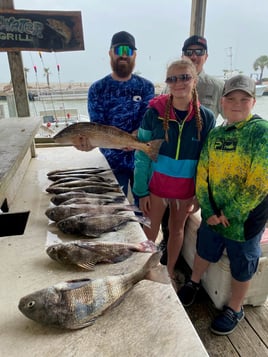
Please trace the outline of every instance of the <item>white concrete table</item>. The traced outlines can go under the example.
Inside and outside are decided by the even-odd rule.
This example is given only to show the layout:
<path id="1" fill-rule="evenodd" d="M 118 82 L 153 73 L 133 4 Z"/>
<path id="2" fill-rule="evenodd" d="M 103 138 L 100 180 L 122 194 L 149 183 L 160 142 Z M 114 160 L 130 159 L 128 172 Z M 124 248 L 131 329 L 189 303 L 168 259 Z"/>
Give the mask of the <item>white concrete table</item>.
<path id="1" fill-rule="evenodd" d="M 97 277 L 130 272 L 136 269 L 148 259 L 148 254 L 135 253 L 126 261 L 116 264 L 97 265 L 94 272 L 86 272 L 62 266 L 50 259 L 45 252 L 46 245 L 58 232 L 44 214 L 49 205 L 51 195 L 44 190 L 51 183 L 45 174 L 51 170 L 78 167 L 102 166 L 107 164 L 97 148 L 89 153 L 81 152 L 71 147 L 60 148 L 36 148 L 37 156 L 31 159 L 28 169 L 11 208 L 18 211 L 27 209 L 31 211 L 24 235 L 0 238 L 0 285 L 0 356 L 47 356 L 78 356 L 118 357 L 162 356 L 166 357 L 191 356 L 199 357 L 208 355 L 191 322 L 170 284 L 162 284 L 145 280 L 137 284 L 124 298 L 120 304 L 96 320 L 95 324 L 80 330 L 65 330 L 44 326 L 28 319 L 18 310 L 18 302 L 22 296 L 65 280 L 89 277 Z M 145 236 L 139 224 L 131 221 L 122 230 L 104 235 L 106 239 L 115 239 L 119 241 L 144 240 Z"/>

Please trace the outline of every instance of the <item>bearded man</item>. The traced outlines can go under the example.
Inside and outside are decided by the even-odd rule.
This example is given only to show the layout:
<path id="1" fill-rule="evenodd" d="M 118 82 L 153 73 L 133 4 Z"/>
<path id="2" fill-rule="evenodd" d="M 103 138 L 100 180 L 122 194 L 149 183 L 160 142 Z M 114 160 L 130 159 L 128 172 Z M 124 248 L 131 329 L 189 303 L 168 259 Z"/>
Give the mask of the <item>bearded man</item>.
<path id="1" fill-rule="evenodd" d="M 136 55 L 135 38 L 129 33 L 124 30 L 114 34 L 112 38 L 109 53 L 112 73 L 95 82 L 90 86 L 88 94 L 88 110 L 91 122 L 96 122 L 101 124 L 115 126 L 129 133 L 135 133 L 139 127 L 143 116 L 146 110 L 149 100 L 154 97 L 154 85 L 148 80 L 132 73 L 135 66 Z M 126 196 L 128 195 L 128 186 L 133 187 L 134 154 L 134 150 L 124 150 L 106 149 L 102 148 L 101 151 L 107 160 Z M 134 203 L 138 204 L 136 198 Z"/>

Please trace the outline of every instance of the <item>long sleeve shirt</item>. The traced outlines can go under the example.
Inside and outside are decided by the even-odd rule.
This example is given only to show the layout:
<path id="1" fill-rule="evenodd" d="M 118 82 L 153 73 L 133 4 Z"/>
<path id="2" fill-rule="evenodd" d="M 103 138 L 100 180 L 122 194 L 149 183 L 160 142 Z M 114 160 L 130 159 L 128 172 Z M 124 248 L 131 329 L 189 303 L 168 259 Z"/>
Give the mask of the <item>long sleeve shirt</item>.
<path id="1" fill-rule="evenodd" d="M 154 85 L 148 80 L 136 75 L 132 74 L 131 78 L 127 81 L 120 81 L 114 80 L 110 74 L 97 81 L 90 86 L 88 94 L 88 109 L 90 121 L 117 127 L 129 133 L 137 130 L 140 125 L 143 116 L 147 108 L 149 100 L 154 97 Z M 127 151 L 103 148 L 101 151 L 103 153 L 112 169 L 134 169 L 134 151 Z"/>
<path id="2" fill-rule="evenodd" d="M 238 241 L 244 241 L 253 237 L 262 230 L 268 217 L 268 121 L 262 119 L 255 115 L 250 120 L 232 124 L 232 125 L 216 127 L 210 132 L 201 153 L 197 173 L 197 183 L 196 187 L 197 197 L 200 204 L 202 217 L 205 222 L 211 216 L 215 214 L 219 215 L 221 210 L 230 222 L 230 227 L 225 227 L 221 224 L 210 227 L 224 236 L 224 237 Z"/>
<path id="3" fill-rule="evenodd" d="M 169 120 L 168 142 L 165 141 L 160 148 L 158 157 L 156 162 L 152 162 L 148 156 L 141 151 L 136 151 L 135 156 L 134 184 L 133 191 L 139 197 L 145 197 L 151 192 L 160 197 L 166 198 L 185 199 L 192 197 L 195 193 L 195 182 L 196 168 L 202 146 L 208 133 L 215 125 L 215 119 L 213 113 L 208 109 L 201 105 L 200 110 L 203 126 L 200 141 L 198 138 L 195 115 L 194 111 L 190 109 L 189 114 L 183 123 L 179 123 L 172 107 Z M 150 101 L 149 108 L 144 117 L 138 132 L 138 136 L 139 140 L 144 141 L 165 138 L 165 132 L 163 128 L 163 121 L 166 103 L 168 99 L 169 95 L 161 95 Z"/>

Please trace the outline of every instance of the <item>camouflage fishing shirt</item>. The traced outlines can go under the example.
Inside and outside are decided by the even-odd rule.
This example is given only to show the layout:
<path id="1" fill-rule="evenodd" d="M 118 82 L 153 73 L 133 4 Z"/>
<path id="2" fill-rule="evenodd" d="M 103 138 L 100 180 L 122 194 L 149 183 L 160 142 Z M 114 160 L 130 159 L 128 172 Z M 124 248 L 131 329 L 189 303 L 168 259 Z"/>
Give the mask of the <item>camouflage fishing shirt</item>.
<path id="1" fill-rule="evenodd" d="M 245 121 L 226 126 L 215 127 L 209 134 L 208 138 L 202 150 L 198 166 L 196 190 L 197 196 L 201 207 L 202 217 L 205 223 L 210 216 L 215 214 L 219 214 L 221 209 L 229 221 L 231 226 L 225 228 L 221 224 L 210 227 L 227 238 L 238 241 L 244 241 L 250 239 L 260 232 L 265 225 L 268 217 L 268 121 L 262 119 L 255 115 L 248 121 Z"/>
<path id="2" fill-rule="evenodd" d="M 146 110 L 149 100 L 154 97 L 154 85 L 149 81 L 139 76 L 133 74 L 131 78 L 127 81 L 115 81 L 110 74 L 91 85 L 88 94 L 88 109 L 90 121 L 117 127 L 129 133 L 131 133 L 139 128 L 143 116 Z M 134 151 L 127 151 L 111 149 L 101 149 L 109 164 L 112 169 L 134 169 Z"/>

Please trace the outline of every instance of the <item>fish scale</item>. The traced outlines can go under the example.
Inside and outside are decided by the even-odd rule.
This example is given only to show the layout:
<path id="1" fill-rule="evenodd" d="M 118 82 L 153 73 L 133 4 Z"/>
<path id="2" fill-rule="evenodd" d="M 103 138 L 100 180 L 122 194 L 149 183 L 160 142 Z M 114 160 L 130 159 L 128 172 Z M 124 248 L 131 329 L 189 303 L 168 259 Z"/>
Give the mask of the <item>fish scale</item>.
<path id="1" fill-rule="evenodd" d="M 94 270 L 94 265 L 100 262 L 109 263 L 116 263 L 121 262 L 130 257 L 133 252 L 150 253 L 158 251 L 158 246 L 152 241 L 148 240 L 138 243 L 124 243 L 100 241 L 95 242 L 91 240 L 88 241 L 77 240 L 67 243 L 59 243 L 50 245 L 46 250 L 47 253 L 50 258 L 62 264 L 73 265 L 80 267 L 87 270 Z"/>
<path id="2" fill-rule="evenodd" d="M 77 214 L 78 215 L 68 217 L 57 222 L 57 227 L 64 233 L 79 233 L 86 236 L 91 237 L 99 237 L 103 233 L 114 231 L 118 230 L 124 225 L 131 221 L 140 223 L 150 227 L 150 219 L 147 217 L 139 216 L 135 216 L 115 214 L 102 214 L 94 216 L 89 215 L 85 213 Z"/>
<path id="3" fill-rule="evenodd" d="M 134 272 L 94 279 L 80 279 L 59 283 L 51 287 L 40 290 L 21 298 L 19 302 L 19 310 L 27 317 L 35 321 L 43 324 L 56 326 L 69 329 L 79 329 L 89 326 L 94 323 L 95 319 L 105 313 L 109 308 L 114 306 L 140 281 L 147 278 L 148 273 L 159 264 L 161 252 L 155 252 L 147 261 L 144 265 Z"/>

